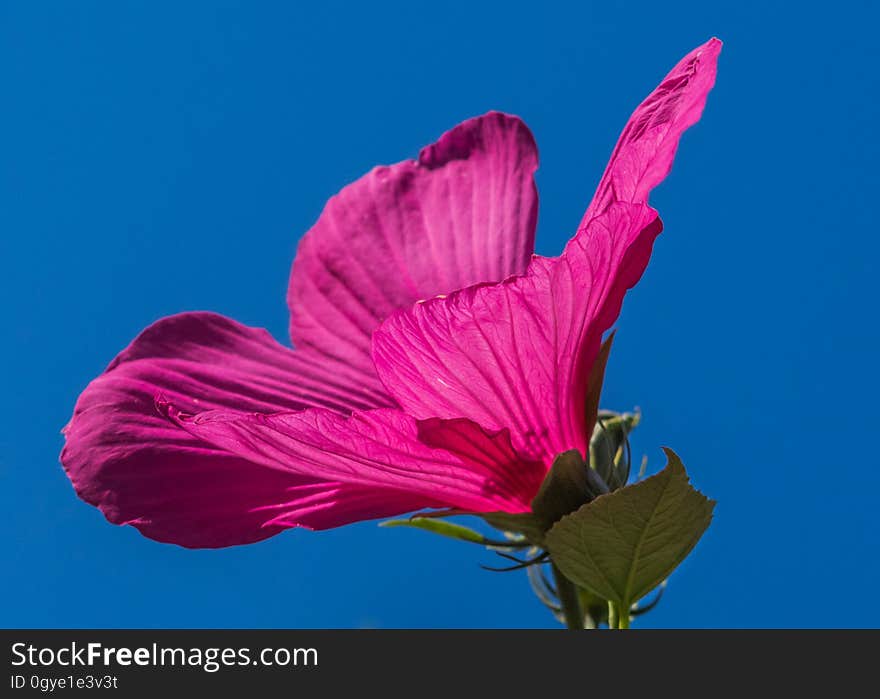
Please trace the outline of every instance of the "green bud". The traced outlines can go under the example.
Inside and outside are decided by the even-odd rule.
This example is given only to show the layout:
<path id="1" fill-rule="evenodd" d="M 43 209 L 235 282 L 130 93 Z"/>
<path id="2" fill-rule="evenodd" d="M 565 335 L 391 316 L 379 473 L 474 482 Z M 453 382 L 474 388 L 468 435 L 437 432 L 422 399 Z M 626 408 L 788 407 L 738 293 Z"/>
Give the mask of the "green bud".
<path id="1" fill-rule="evenodd" d="M 640 421 L 640 413 L 618 413 L 600 409 L 590 442 L 590 465 L 608 486 L 612 491 L 625 486 L 629 478 L 631 466 L 631 454 L 629 444 L 629 435 Z"/>

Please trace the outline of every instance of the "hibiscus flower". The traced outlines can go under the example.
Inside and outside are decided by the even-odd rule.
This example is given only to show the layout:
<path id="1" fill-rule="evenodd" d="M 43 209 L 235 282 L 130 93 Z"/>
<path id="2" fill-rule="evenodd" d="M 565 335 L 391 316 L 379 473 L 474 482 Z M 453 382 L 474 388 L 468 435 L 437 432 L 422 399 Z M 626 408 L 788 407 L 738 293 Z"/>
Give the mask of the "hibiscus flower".
<path id="1" fill-rule="evenodd" d="M 111 523 L 132 525 L 147 537 L 188 547 L 219 547 L 258 541 L 292 527 L 323 529 L 425 509 L 526 515 L 556 456 L 574 450 L 586 456 L 596 416 L 596 385 L 604 368 L 603 336 L 616 321 L 625 293 L 641 277 L 662 224 L 646 198 L 669 170 L 682 132 L 698 120 L 713 82 L 721 43 L 715 38 L 687 55 L 632 114 L 577 230 L 559 258 L 533 255 L 538 198 L 533 178 L 539 160 L 532 134 L 519 118 L 496 112 L 462 122 L 412 160 L 374 169 L 330 199 L 316 224 L 302 237 L 292 269 L 288 295 L 292 349 L 279 344 L 266 332 L 209 312 L 185 313 L 162 319 L 145 329 L 82 393 L 67 427 L 61 461 L 79 496 L 100 509 Z"/>

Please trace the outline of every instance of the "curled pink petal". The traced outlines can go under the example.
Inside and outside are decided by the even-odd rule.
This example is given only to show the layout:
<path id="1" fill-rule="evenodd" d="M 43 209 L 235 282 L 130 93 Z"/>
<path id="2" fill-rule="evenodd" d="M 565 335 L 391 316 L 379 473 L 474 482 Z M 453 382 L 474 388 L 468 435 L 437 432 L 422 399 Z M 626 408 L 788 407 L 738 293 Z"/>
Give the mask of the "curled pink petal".
<path id="1" fill-rule="evenodd" d="M 386 392 L 361 386 L 359 374 L 342 362 L 334 362 L 308 352 L 296 352 L 280 344 L 265 330 L 245 326 L 221 315 L 205 312 L 191 312 L 163 318 L 147 328 L 108 365 L 105 376 L 123 367 L 126 373 L 138 371 L 138 376 L 174 393 L 176 406 L 186 410 L 197 411 L 225 407 L 264 412 L 321 407 L 341 412 L 393 405 Z"/>
<path id="2" fill-rule="evenodd" d="M 498 511 L 525 512 L 534 493 L 532 484 L 510 476 L 523 468 L 523 462 L 511 447 L 506 431 L 491 435 L 477 427 L 462 426 L 444 433 L 435 433 L 430 445 L 421 440 L 418 423 L 406 413 L 390 409 L 375 409 L 346 416 L 320 409 L 270 415 L 220 410 L 189 416 L 169 408 L 168 414 L 190 434 L 224 451 L 269 468 L 380 490 L 389 489 L 421 497 L 433 507 L 453 507 L 482 512 Z M 464 429 L 473 444 L 462 450 L 459 439 Z M 486 453 L 499 458 L 486 458 Z"/>
<path id="3" fill-rule="evenodd" d="M 388 516 L 428 505 L 425 498 L 360 488 L 262 466 L 220 450 L 188 434 L 158 412 L 154 401 L 159 394 L 191 411 L 231 406 L 257 411 L 295 410 L 318 406 L 342 412 L 389 404 L 388 396 L 360 388 L 349 368 L 279 346 L 265 331 L 249 328 L 212 313 L 190 313 L 163 319 L 145 330 L 80 396 L 72 419 L 65 429 L 66 443 L 60 458 L 80 497 L 101 509 L 110 522 L 133 525 L 148 537 L 191 547 L 215 547 L 261 540 L 291 526 L 325 528 L 369 517 Z"/>
<path id="4" fill-rule="evenodd" d="M 534 139 L 526 126 L 516 117 L 494 112 L 465 121 L 422 150 L 418 158 L 388 167 L 377 167 L 330 199 L 316 224 L 302 237 L 291 272 L 288 300 L 291 315 L 290 332 L 294 345 L 342 359 L 364 375 L 364 383 L 377 382 L 370 355 L 370 336 L 383 319 L 399 308 L 408 307 L 417 300 L 487 281 L 494 282 L 525 271 L 533 250 L 537 208 L 537 195 L 533 177 L 538 161 Z"/>
<path id="5" fill-rule="evenodd" d="M 602 213 L 615 201 L 643 203 L 648 201 L 649 192 L 666 177 L 671 168 L 682 133 L 700 119 L 709 92 L 715 84 L 718 56 L 723 45 L 719 39 L 713 38 L 684 57 L 634 112 L 624 128 L 593 198 L 580 224 L 581 229 L 594 217 Z"/>
<path id="6" fill-rule="evenodd" d="M 647 263 L 653 241 L 662 228 L 655 212 L 645 205 L 614 204 L 570 242 L 560 259 L 535 258 L 525 276 L 512 278 L 500 284 L 476 286 L 445 297 L 432 299 L 389 318 L 374 335 L 374 358 L 380 377 L 404 410 L 419 419 L 465 417 L 491 430 L 510 429 L 514 450 L 549 467 L 554 456 L 569 449 L 586 450 L 589 431 L 584 419 L 588 375 L 599 349 L 602 335 L 616 319 L 626 290 L 636 283 Z"/>

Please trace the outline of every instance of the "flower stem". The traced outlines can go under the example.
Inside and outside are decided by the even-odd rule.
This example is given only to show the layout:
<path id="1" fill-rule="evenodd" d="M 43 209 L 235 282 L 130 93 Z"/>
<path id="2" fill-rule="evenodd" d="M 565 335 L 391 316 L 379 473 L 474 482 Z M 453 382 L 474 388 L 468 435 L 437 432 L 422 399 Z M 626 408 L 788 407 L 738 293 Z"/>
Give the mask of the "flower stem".
<path id="1" fill-rule="evenodd" d="M 618 628 L 617 619 L 617 609 L 616 605 L 612 602 L 608 600 L 608 626 L 609 630 L 613 630 Z"/>
<path id="2" fill-rule="evenodd" d="M 622 608 L 618 610 L 618 624 L 617 628 L 622 630 L 630 628 L 630 608 L 628 605 L 626 608 Z"/>
<path id="3" fill-rule="evenodd" d="M 584 630 L 584 615 L 580 603 L 578 592 L 575 586 L 564 575 L 553 563 L 552 568 L 557 592 L 567 628 L 571 630 Z"/>
<path id="4" fill-rule="evenodd" d="M 612 630 L 622 630 L 630 628 L 630 605 L 618 605 L 610 600 L 608 603 L 608 628 Z"/>

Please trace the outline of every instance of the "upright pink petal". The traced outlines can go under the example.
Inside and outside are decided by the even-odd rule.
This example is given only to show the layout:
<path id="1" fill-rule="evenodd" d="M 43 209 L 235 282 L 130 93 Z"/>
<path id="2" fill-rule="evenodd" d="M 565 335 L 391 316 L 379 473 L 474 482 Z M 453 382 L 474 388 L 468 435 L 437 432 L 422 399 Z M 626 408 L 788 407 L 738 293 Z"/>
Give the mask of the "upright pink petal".
<path id="1" fill-rule="evenodd" d="M 296 410 L 317 407 L 342 412 L 391 404 L 386 395 L 359 387 L 356 374 L 342 364 L 280 346 L 263 330 L 248 328 L 215 314 L 190 313 L 163 319 L 144 331 L 82 394 L 66 429 L 62 462 L 80 497 L 101 509 L 110 522 L 133 525 L 148 537 L 191 547 L 215 547 L 261 540 L 291 526 L 324 528 L 366 518 L 388 516 L 431 505 L 432 499 L 386 489 L 365 488 L 264 466 L 223 451 L 190 435 L 158 412 L 154 400 L 159 393 L 190 411 L 227 407 L 257 411 Z"/>
<path id="2" fill-rule="evenodd" d="M 715 63 L 722 44 L 715 38 L 683 59 L 636 111 L 623 132 L 596 194 L 575 236 L 559 259 L 534 258 L 526 275 L 492 286 L 477 286 L 444 298 L 436 298 L 389 318 L 374 335 L 373 354 L 380 379 L 404 409 L 420 419 L 464 416 L 491 430 L 510 428 L 513 448 L 548 465 L 555 455 L 573 447 L 585 453 L 591 426 L 586 424 L 586 392 L 590 371 L 599 351 L 602 333 L 617 319 L 625 291 L 637 282 L 647 264 L 654 239 L 662 228 L 656 213 L 645 205 L 649 191 L 669 172 L 681 133 L 698 119 L 715 78 Z"/>
<path id="3" fill-rule="evenodd" d="M 168 415 L 194 436 L 224 451 L 269 468 L 380 490 L 388 489 L 422 498 L 436 506 L 459 508 L 480 512 L 499 511 L 526 512 L 542 473 L 537 465 L 521 459 L 512 447 L 506 430 L 491 434 L 462 420 L 446 426 L 426 425 L 420 434 L 420 424 L 407 414 L 393 409 L 379 409 L 344 415 L 321 409 L 267 415 L 228 410 L 210 411 L 193 416 L 183 414 L 167 405 Z"/>
<path id="4" fill-rule="evenodd" d="M 294 345 L 344 360 L 362 374 L 364 383 L 378 384 L 370 357 L 370 336 L 377 326 L 396 309 L 410 306 L 415 301 L 482 282 L 494 282 L 525 271 L 533 250 L 538 198 L 533 177 L 538 161 L 535 143 L 529 130 L 518 118 L 495 112 L 466 121 L 442 136 L 438 142 L 422 150 L 417 161 L 405 161 L 389 167 L 377 167 L 330 199 L 316 224 L 302 237 L 292 269 L 288 297 L 291 315 L 290 332 Z"/>
<path id="5" fill-rule="evenodd" d="M 639 203 L 647 202 L 649 192 L 666 177 L 671 168 L 681 134 L 700 119 L 709 92 L 715 83 L 718 56 L 723 45 L 719 39 L 713 38 L 684 57 L 632 114 L 621 135 L 593 198 L 580 224 L 581 228 L 616 201 Z"/>
<path id="6" fill-rule="evenodd" d="M 589 431 L 584 419 L 588 374 L 599 351 L 602 335 L 617 318 L 625 291 L 637 282 L 649 259 L 652 244 L 661 227 L 655 211 L 644 205 L 615 204 L 570 242 L 560 259 L 535 258 L 525 276 L 512 278 L 500 284 L 475 286 L 445 297 L 432 299 L 389 318 L 374 335 L 374 358 L 380 378 L 405 411 L 420 419 L 465 417 L 491 430 L 510 429 L 514 450 L 547 466 L 555 455 L 573 447 L 585 452 Z"/>

